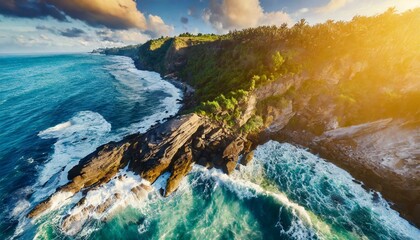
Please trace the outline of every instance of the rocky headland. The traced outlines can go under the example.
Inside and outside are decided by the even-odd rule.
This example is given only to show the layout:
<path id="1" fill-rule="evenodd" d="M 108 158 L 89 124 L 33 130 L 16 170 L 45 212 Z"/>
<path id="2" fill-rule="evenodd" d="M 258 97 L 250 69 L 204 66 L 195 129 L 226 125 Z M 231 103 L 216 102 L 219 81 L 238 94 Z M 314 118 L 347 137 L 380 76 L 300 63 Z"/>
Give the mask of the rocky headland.
<path id="1" fill-rule="evenodd" d="M 120 169 L 126 168 L 152 183 L 163 174 L 169 172 L 170 176 L 161 195 L 167 196 L 176 190 L 180 182 L 196 163 L 209 168 L 217 168 L 228 174 L 235 170 L 238 164 L 246 164 L 252 160 L 255 147 L 269 140 L 292 143 L 306 148 L 346 170 L 366 187 L 380 192 L 402 216 L 420 227 L 420 126 L 418 105 L 420 82 L 419 51 L 406 42 L 405 46 L 391 43 L 383 39 L 397 39 L 401 34 L 398 23 L 388 36 L 382 36 L 381 24 L 383 19 L 392 18 L 395 22 L 420 15 L 410 12 L 405 15 L 386 15 L 371 19 L 365 32 L 353 33 L 337 23 L 326 23 L 312 28 L 300 22 L 291 28 L 273 28 L 265 27 L 219 36 L 212 35 L 188 36 L 155 39 L 139 46 L 128 47 L 121 49 L 102 49 L 99 53 L 132 56 L 138 69 L 155 71 L 169 78 L 187 92 L 180 114 L 152 128 L 145 133 L 128 136 L 119 142 L 105 144 L 79 162 L 68 174 L 68 183 L 60 188 L 51 196 L 33 208 L 27 217 L 34 218 L 41 214 L 53 204 L 54 198 L 62 194 L 73 195 L 79 192 L 85 193 L 113 178 Z M 392 50 L 402 59 L 395 64 L 392 60 Z M 355 19 L 347 25 L 354 26 L 364 19 Z M 140 186 L 131 190 L 140 193 L 147 187 Z M 382 50 L 384 45 L 389 46 L 387 56 Z M 71 225 L 72 218 L 67 218 L 66 225 Z M 376 35 L 381 37 L 370 41 Z"/>
<path id="2" fill-rule="evenodd" d="M 82 190 L 86 192 L 112 179 L 120 169 L 127 168 L 152 183 L 165 172 L 169 172 L 170 176 L 162 195 L 167 196 L 177 189 L 184 176 L 188 174 L 194 164 L 199 164 L 209 168 L 215 167 L 222 170 L 228 174 L 235 169 L 239 156 L 244 155 L 249 152 L 251 146 L 244 136 L 234 133 L 218 124 L 194 113 L 175 117 L 161 124 L 155 126 L 145 133 L 131 135 L 118 142 L 110 142 L 100 147 L 94 152 L 88 155 L 69 171 L 68 176 L 69 183 L 59 188 L 54 194 L 34 208 L 27 216 L 31 218 L 38 216 L 47 209 L 51 207 L 56 196 L 63 194 L 70 196 L 75 194 Z M 132 188 L 133 193 L 138 189 Z"/>

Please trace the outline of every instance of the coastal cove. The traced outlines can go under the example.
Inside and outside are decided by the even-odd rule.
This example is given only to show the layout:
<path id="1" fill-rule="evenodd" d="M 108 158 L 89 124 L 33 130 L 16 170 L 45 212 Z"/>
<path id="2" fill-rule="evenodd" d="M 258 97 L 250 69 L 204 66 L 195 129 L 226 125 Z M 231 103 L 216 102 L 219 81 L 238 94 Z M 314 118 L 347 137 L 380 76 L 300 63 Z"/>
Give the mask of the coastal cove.
<path id="1" fill-rule="evenodd" d="M 120 170 L 110 181 L 92 189 L 83 197 L 79 194 L 63 202 L 68 196 L 56 199 L 54 206 L 61 207 L 29 222 L 24 218 L 31 206 L 26 204 L 22 209 L 22 197 L 16 206 L 11 206 L 20 222 L 14 234 L 22 238 L 37 238 L 74 236 L 100 238 L 112 236 L 116 238 L 122 234 L 126 236 L 140 236 L 154 238 L 161 236 L 191 238 L 210 236 L 216 238 L 233 237 L 252 238 L 283 239 L 333 238 L 339 236 L 348 238 L 371 237 L 403 237 L 414 240 L 419 231 L 398 215 L 378 193 L 367 191 L 347 173 L 322 159 L 292 145 L 269 142 L 256 148 L 254 159 L 246 166 L 239 166 L 237 170 L 233 170 L 229 176 L 216 169 L 210 170 L 197 166 L 192 167 L 190 174 L 180 181 L 178 190 L 166 198 L 161 196 L 169 175 L 164 173 L 152 185 L 127 169 Z M 59 141 L 54 144 L 54 155 L 61 143 L 69 141 L 77 143 L 86 140 L 67 139 L 81 128 L 69 129 L 64 118 L 59 124 L 40 132 L 39 137 L 52 139 L 59 135 Z M 54 178 L 62 181 L 41 180 L 51 186 L 49 191 L 42 190 L 37 198 L 30 197 L 35 204 L 53 192 L 55 186 L 64 185 L 67 169 Z M 131 124 L 129 128 L 116 129 L 119 137 L 112 138 L 118 140 L 130 133 L 147 130 L 148 126 L 143 122 Z M 101 143 L 94 141 L 89 149 L 75 157 L 73 165 Z M 85 116 L 78 114 L 69 121 L 75 123 Z M 145 81 L 135 75 L 128 75 L 132 81 Z M 98 124 L 108 125 L 104 122 L 92 122 L 92 127 L 98 128 Z M 91 56 L 95 58 L 114 59 L 114 56 Z M 173 95 L 172 102 L 181 95 Z M 123 58 L 117 57 L 118 61 L 128 61 Z M 154 77 L 152 81 L 162 81 Z M 149 127 L 155 123 L 151 119 Z M 216 232 L 212 229 L 225 229 Z M 150 74 L 145 79 L 156 75 Z M 90 116 L 86 121 L 92 121 Z M 151 130 L 159 128 L 160 124 Z M 107 126 L 103 131 L 109 131 Z M 189 231 L 194 226 L 195 231 Z M 84 200 L 75 205 L 80 199 Z"/>

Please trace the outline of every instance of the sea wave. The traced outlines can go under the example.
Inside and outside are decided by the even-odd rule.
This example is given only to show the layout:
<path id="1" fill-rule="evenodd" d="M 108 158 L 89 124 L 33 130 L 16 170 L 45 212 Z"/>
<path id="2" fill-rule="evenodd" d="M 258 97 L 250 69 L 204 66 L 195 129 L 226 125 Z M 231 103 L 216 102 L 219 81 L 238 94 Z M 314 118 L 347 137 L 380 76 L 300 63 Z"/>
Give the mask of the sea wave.
<path id="1" fill-rule="evenodd" d="M 334 165 L 302 149 L 289 144 L 271 141 L 257 148 L 252 166 L 241 169 L 240 174 L 259 184 L 263 184 L 260 175 L 255 173 L 264 171 L 265 181 L 272 182 L 277 189 L 279 189 L 297 202 L 335 228 L 341 229 L 356 238 L 375 238 L 390 239 L 394 238 L 415 239 L 420 235 L 420 230 L 411 225 L 389 206 L 387 201 L 381 197 L 380 193 L 367 190 L 353 178 L 350 174 Z"/>
<path id="2" fill-rule="evenodd" d="M 54 211 L 54 216 L 49 214 L 33 222 L 24 217 L 30 208 L 53 193 L 57 187 L 61 186 L 68 182 L 67 173 L 81 159 L 93 151 L 99 146 L 110 141 L 117 141 L 130 134 L 145 131 L 157 122 L 177 113 L 181 105 L 176 100 L 182 98 L 182 91 L 163 79 L 156 73 L 137 70 L 130 58 L 111 56 L 109 64 L 104 67 L 114 76 L 116 87 L 123 92 L 124 100 L 134 104 L 137 102 L 141 104 L 144 99 L 141 93 L 147 91 L 162 91 L 165 95 L 155 107 L 152 114 L 144 117 L 139 121 L 118 129 L 111 129 L 111 125 L 99 112 L 85 111 L 78 112 L 68 120 L 39 132 L 38 136 L 43 139 L 56 139 L 53 148 L 53 152 L 46 163 L 39 168 L 38 179 L 33 187 L 34 193 L 31 198 L 18 201 L 13 211 L 13 216 L 20 221 L 13 238 L 21 236 L 31 227 L 37 227 L 36 238 L 42 238 L 46 230 L 51 231 L 50 227 L 63 221 L 63 210 L 70 211 L 70 214 L 77 214 L 78 209 L 83 209 L 83 205 L 73 209 L 69 208 L 83 197 L 79 194 L 72 197 L 59 195 L 53 202 L 52 210 L 60 209 L 61 214 Z M 95 190 L 89 192 L 86 197 L 87 201 L 90 205 L 107 194 L 126 195 L 131 183 L 146 184 L 137 175 L 137 178 L 123 169 L 114 180 Z M 102 215 L 107 216 L 117 208 L 132 205 L 138 201 L 124 199 L 113 202 L 111 209 Z M 93 228 L 87 228 L 82 231 L 82 235 L 91 233 Z M 70 229 L 69 233 L 77 233 L 77 226 Z M 84 221 L 92 218 L 96 219 L 91 212 Z"/>
<path id="3" fill-rule="evenodd" d="M 39 137 L 45 139 L 57 139 L 54 145 L 54 151 L 51 156 L 49 161 L 41 168 L 38 181 L 38 187 L 43 189 L 54 190 L 57 186 L 65 184 L 67 181 L 67 173 L 79 160 L 93 151 L 100 145 L 106 143 L 108 140 L 108 135 L 111 130 L 111 124 L 109 123 L 98 113 L 90 111 L 84 111 L 76 113 L 69 121 L 61 123 L 42 131 L 38 135 Z M 50 181 L 49 188 L 45 184 Z"/>

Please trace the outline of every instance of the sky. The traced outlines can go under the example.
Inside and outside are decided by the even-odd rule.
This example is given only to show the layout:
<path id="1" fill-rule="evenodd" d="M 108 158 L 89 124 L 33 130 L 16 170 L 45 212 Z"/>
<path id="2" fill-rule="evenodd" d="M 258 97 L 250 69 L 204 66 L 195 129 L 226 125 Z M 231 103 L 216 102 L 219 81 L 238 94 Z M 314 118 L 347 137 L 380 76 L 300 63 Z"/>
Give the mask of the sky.
<path id="1" fill-rule="evenodd" d="M 321 23 L 327 20 L 350 20 L 357 15 L 371 16 L 383 12 L 390 7 L 394 7 L 400 12 L 420 6 L 420 0 L 188 0 L 40 0 L 0 0 L 0 54 L 15 53 L 87 52 L 97 48 L 120 46 L 143 43 L 148 40 L 162 36 L 173 36 L 184 32 L 197 33 L 213 33 L 222 34 L 235 29 L 240 29 L 265 25 L 280 25 L 285 22 L 290 26 L 302 18 L 306 19 L 309 24 Z"/>

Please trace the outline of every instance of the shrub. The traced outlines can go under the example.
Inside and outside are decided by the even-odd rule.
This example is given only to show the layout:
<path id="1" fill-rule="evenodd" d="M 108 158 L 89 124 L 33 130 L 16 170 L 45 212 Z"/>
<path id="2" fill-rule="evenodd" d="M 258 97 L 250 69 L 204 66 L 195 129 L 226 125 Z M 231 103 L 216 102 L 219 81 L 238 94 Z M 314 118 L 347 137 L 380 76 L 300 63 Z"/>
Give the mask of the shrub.
<path id="1" fill-rule="evenodd" d="M 252 133 L 258 131 L 262 126 L 263 128 L 263 121 L 262 117 L 258 115 L 254 115 L 254 116 L 250 118 L 247 122 L 247 123 L 242 126 L 242 132 L 248 134 L 248 133 Z"/>

